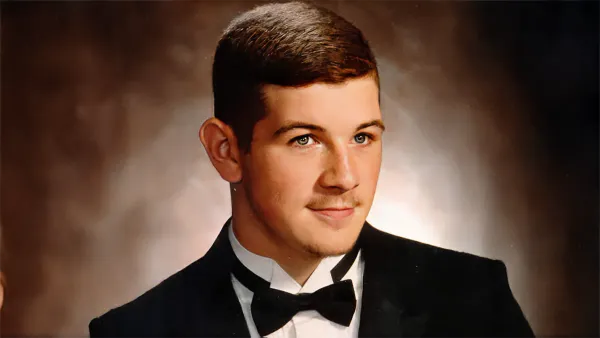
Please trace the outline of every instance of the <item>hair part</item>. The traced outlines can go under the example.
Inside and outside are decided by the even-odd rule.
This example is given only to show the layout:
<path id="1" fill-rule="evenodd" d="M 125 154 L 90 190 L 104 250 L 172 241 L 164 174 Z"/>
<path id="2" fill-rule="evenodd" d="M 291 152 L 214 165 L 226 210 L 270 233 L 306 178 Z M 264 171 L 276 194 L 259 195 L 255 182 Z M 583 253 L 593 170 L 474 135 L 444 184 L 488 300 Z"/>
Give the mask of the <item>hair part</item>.
<path id="1" fill-rule="evenodd" d="M 244 153 L 250 152 L 253 131 L 255 124 L 266 116 L 262 89 L 265 84 L 270 84 L 288 87 L 302 87 L 316 83 L 338 84 L 353 79 L 368 76 L 373 77 L 379 88 L 379 76 L 375 58 L 367 41 L 360 30 L 342 17 L 327 9 L 303 2 L 290 2 L 261 5 L 236 17 L 227 28 L 218 42 L 213 63 L 213 88 L 215 117 L 227 124 L 232 128 L 238 140 L 238 145 Z"/>

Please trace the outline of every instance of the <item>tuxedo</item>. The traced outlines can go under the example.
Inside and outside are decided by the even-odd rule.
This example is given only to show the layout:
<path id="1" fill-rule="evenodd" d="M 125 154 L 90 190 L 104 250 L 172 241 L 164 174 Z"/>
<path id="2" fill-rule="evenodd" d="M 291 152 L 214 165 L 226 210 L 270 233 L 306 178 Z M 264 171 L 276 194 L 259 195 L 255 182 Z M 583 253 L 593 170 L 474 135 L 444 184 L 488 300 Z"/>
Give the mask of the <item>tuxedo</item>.
<path id="1" fill-rule="evenodd" d="M 512 293 L 508 283 L 506 268 L 502 262 L 433 246 L 385 233 L 365 222 L 358 241 L 364 265 L 358 337 L 420 337 L 443 336 L 514 337 L 533 336 L 533 332 Z M 90 321 L 89 328 L 91 337 L 250 337 L 245 317 L 232 283 L 232 267 L 235 261 L 228 235 L 228 221 L 223 228 L 213 245 L 204 256 L 162 282 L 136 299 Z"/>

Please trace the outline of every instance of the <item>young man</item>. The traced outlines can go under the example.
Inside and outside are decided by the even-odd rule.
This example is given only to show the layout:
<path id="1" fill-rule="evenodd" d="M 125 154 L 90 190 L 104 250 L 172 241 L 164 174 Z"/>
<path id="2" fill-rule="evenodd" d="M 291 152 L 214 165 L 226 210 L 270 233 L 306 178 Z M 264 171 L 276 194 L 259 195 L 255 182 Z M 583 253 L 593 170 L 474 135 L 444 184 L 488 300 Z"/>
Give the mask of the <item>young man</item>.
<path id="1" fill-rule="evenodd" d="M 213 68 L 215 116 L 201 125 L 200 138 L 212 163 L 223 179 L 231 184 L 232 215 L 207 254 L 135 300 L 91 321 L 90 336 L 300 337 L 533 336 L 532 332 L 508 285 L 505 265 L 501 262 L 434 247 L 381 232 L 365 222 L 373 200 L 381 166 L 383 125 L 379 103 L 379 78 L 375 59 L 367 42 L 358 28 L 330 11 L 304 3 L 286 3 L 260 6 L 237 17 L 224 33 L 217 47 Z"/>

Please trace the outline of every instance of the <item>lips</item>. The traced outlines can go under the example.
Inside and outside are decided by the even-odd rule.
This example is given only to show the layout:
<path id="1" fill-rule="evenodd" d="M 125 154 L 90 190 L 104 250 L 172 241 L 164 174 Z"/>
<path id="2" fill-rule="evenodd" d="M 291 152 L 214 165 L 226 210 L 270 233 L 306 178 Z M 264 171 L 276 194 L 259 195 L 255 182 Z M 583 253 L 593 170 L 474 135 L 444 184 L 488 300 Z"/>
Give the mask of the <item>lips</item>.
<path id="1" fill-rule="evenodd" d="M 311 210 L 320 215 L 328 218 L 334 220 L 341 220 L 353 214 L 354 212 L 354 208 L 347 208 L 343 209 L 311 209 Z"/>

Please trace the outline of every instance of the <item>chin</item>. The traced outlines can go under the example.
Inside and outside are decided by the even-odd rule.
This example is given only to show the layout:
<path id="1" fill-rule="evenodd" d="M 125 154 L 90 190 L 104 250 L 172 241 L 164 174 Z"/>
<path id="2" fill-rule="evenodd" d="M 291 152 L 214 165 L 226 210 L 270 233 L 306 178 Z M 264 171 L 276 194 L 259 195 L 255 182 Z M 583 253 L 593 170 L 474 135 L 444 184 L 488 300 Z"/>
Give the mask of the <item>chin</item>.
<path id="1" fill-rule="evenodd" d="M 309 245 L 305 247 L 305 250 L 312 255 L 318 257 L 323 257 L 321 258 L 332 256 L 336 256 L 343 255 L 347 253 L 352 249 L 352 245 L 346 247 L 342 247 L 322 246 L 318 244 L 313 245 Z"/>
<path id="2" fill-rule="evenodd" d="M 303 246 L 306 251 L 316 256 L 323 257 L 343 255 L 350 251 L 354 246 L 362 228 L 361 226 L 350 226 L 341 230 L 325 229 L 316 233 L 314 233 L 310 241 L 305 242 Z"/>

